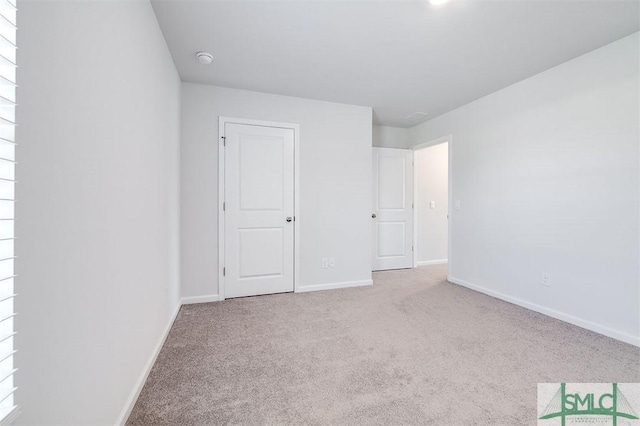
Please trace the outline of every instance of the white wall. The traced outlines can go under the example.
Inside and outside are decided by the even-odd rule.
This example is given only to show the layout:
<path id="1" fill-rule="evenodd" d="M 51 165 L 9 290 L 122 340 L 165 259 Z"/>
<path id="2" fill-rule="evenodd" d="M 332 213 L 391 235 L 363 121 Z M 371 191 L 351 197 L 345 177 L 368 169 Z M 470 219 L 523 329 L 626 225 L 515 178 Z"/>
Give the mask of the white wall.
<path id="1" fill-rule="evenodd" d="M 23 411 L 16 424 L 113 424 L 125 408 L 178 303 L 179 280 L 179 110 L 180 82 L 149 2 L 143 1 L 127 2 L 19 1 L 18 139 L 17 198 L 17 313 L 18 346 L 17 400 Z"/>
<path id="2" fill-rule="evenodd" d="M 447 261 L 448 233 L 448 143 L 444 142 L 430 147 L 420 149 L 415 152 L 414 162 L 416 177 L 416 200 L 415 198 L 417 237 L 417 260 L 419 265 L 442 263 Z M 434 208 L 431 208 L 430 202 L 434 202 Z"/>
<path id="3" fill-rule="evenodd" d="M 408 128 L 402 128 L 386 126 L 373 125 L 373 141 L 372 143 L 374 147 L 393 148 L 408 148 L 411 144 L 410 134 Z"/>
<path id="4" fill-rule="evenodd" d="M 415 144 L 452 133 L 452 172 L 453 200 L 461 200 L 461 209 L 451 211 L 452 250 L 448 273 L 452 279 L 624 340 L 640 344 L 639 269 L 639 37 L 636 33 L 411 129 Z M 550 273 L 551 287 L 541 286 L 542 272 Z"/>
<path id="5" fill-rule="evenodd" d="M 181 219 L 182 229 L 182 295 L 194 301 L 215 299 L 218 292 L 218 200 L 218 116 L 224 116 L 282 122 L 296 123 L 300 125 L 300 211 L 296 216 L 300 231 L 300 287 L 338 283 L 362 283 L 371 280 L 370 232 L 372 115 L 371 108 L 325 102 L 210 86 L 183 83 L 182 88 Z M 335 257 L 335 268 L 321 269 L 321 257 Z"/>

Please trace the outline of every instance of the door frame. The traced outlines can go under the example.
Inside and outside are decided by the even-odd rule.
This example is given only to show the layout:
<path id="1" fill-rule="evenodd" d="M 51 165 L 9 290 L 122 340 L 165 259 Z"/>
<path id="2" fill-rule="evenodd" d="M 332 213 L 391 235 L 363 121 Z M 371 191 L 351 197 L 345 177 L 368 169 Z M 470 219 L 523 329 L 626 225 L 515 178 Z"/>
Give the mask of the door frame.
<path id="1" fill-rule="evenodd" d="M 448 276 L 450 276 L 450 266 L 452 262 L 451 237 L 453 225 L 453 212 L 452 208 L 453 204 L 452 193 L 452 149 L 453 135 L 449 134 L 429 141 L 412 146 L 414 152 L 413 156 L 414 166 L 414 203 L 417 204 L 418 196 L 418 168 L 416 165 L 416 151 L 443 143 L 448 143 L 448 171 L 447 176 L 448 206 L 447 252 Z M 418 261 L 418 251 L 419 247 L 418 238 L 418 209 L 414 208 L 413 212 L 414 230 L 414 240 L 413 267 L 416 269 Z"/>
<path id="2" fill-rule="evenodd" d="M 267 121 L 259 120 L 219 116 L 218 134 L 218 181 L 219 185 L 218 190 L 218 296 L 219 300 L 225 300 L 225 277 L 222 270 L 225 266 L 225 213 L 223 209 L 223 204 L 225 200 L 225 146 L 224 142 L 225 130 L 226 123 L 289 129 L 293 130 L 294 134 L 294 242 L 294 277 L 293 275 L 294 292 L 298 292 L 299 274 L 299 247 L 300 235 L 299 231 L 300 215 L 299 201 L 300 203 L 299 188 L 299 124 Z"/>

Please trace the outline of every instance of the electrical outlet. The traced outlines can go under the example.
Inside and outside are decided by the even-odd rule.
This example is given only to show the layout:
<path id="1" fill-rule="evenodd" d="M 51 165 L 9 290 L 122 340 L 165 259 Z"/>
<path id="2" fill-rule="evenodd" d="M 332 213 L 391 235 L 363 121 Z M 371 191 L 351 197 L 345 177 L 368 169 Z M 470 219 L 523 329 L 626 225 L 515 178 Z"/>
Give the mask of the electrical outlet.
<path id="1" fill-rule="evenodd" d="M 549 273 L 542 273 L 542 277 L 541 284 L 545 286 L 549 287 L 551 286 L 550 275 Z"/>
<path id="2" fill-rule="evenodd" d="M 457 210 L 461 210 L 461 202 L 460 200 L 456 200 L 454 204 L 454 209 Z"/>
<path id="3" fill-rule="evenodd" d="M 334 268 L 335 266 L 335 258 L 331 257 L 333 258 L 329 258 L 329 266 L 330 268 Z"/>
<path id="4" fill-rule="evenodd" d="M 325 269 L 329 267 L 328 261 L 329 260 L 325 257 L 321 259 L 321 267 Z"/>
<path id="5" fill-rule="evenodd" d="M 430 209 L 435 209 L 436 207 L 436 202 L 434 201 L 430 201 Z"/>

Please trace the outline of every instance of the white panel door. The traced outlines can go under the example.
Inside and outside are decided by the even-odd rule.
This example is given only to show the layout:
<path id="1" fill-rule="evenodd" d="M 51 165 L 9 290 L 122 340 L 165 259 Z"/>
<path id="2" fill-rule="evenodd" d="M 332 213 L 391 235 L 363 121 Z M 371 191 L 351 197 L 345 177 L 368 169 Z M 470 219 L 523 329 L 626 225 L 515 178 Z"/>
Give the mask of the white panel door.
<path id="1" fill-rule="evenodd" d="M 225 123 L 225 261 L 225 298 L 284 292 L 294 291 L 294 130 L 254 125 Z"/>
<path id="2" fill-rule="evenodd" d="M 373 210 L 372 214 L 373 228 L 373 270 L 381 270 L 411 268 L 413 264 L 413 151 L 403 149 L 373 148 Z"/>

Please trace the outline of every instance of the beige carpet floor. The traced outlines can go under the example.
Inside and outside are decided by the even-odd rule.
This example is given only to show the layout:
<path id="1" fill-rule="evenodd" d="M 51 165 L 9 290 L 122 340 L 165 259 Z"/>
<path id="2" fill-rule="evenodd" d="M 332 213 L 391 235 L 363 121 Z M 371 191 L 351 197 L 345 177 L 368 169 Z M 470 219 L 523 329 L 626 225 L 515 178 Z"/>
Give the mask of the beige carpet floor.
<path id="1" fill-rule="evenodd" d="M 402 424 L 465 425 L 536 425 L 538 382 L 640 382 L 640 349 L 447 282 L 445 265 L 407 270 L 375 273 L 373 287 L 245 298 L 183 307 L 176 321 L 130 417 L 127 425 L 216 425 L 221 424 L 398 425 Z"/>

